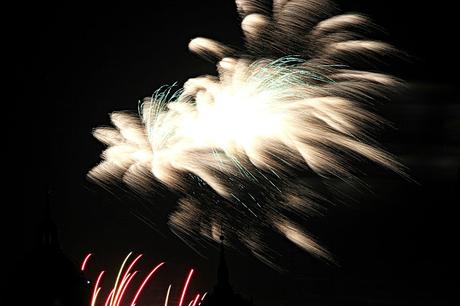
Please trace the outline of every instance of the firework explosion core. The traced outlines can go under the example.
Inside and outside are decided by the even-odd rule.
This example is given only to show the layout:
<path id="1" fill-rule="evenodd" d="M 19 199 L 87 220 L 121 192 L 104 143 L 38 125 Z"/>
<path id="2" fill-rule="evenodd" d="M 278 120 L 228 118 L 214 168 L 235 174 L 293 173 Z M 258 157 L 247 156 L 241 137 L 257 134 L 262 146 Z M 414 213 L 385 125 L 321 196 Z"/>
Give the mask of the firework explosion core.
<path id="1" fill-rule="evenodd" d="M 140 192 L 150 192 L 152 180 L 183 195 L 169 221 L 172 231 L 195 242 L 202 237 L 217 241 L 224 227 L 229 238 L 242 244 L 260 259 L 269 262 L 269 246 L 263 242 L 263 232 L 267 230 L 277 232 L 311 254 L 330 259 L 330 254 L 307 233 L 302 225 L 309 214 L 319 212 L 317 201 L 322 197 L 293 176 L 294 171 L 315 174 L 326 180 L 332 176 L 349 182 L 356 178 L 352 164 L 357 160 L 367 159 L 399 173 L 402 167 L 394 158 L 379 147 L 373 137 L 373 131 L 385 121 L 371 111 L 370 103 L 401 83 L 393 77 L 369 69 L 353 68 L 354 63 L 368 64 L 381 55 L 397 52 L 392 46 L 384 42 L 366 39 L 365 34 L 376 27 L 364 16 L 356 14 L 332 15 L 335 9 L 328 1 L 308 0 L 274 0 L 271 8 L 263 0 L 236 1 L 245 39 L 245 48 L 238 50 L 207 38 L 194 38 L 189 45 L 189 50 L 217 63 L 218 76 L 202 76 L 189 79 L 179 91 L 172 86 L 162 87 L 139 104 L 139 116 L 123 112 L 111 113 L 111 119 L 115 128 L 105 127 L 94 130 L 95 137 L 108 146 L 102 157 L 104 161 L 88 173 L 91 179 L 102 184 L 120 180 Z M 198 196 L 195 191 L 202 187 L 203 191 Z"/>

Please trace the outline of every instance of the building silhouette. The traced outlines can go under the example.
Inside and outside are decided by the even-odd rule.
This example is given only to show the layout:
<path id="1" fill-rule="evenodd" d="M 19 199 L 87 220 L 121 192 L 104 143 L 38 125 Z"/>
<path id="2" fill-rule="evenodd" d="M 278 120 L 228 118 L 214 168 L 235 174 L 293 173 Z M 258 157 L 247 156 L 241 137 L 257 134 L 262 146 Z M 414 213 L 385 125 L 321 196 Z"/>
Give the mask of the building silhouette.
<path id="1" fill-rule="evenodd" d="M 242 306 L 254 306 L 254 303 L 250 300 L 246 299 L 234 291 L 229 281 L 229 273 L 226 260 L 223 240 L 223 236 L 221 236 L 220 255 L 218 268 L 217 273 L 217 283 L 201 304 L 201 306 L 225 306 L 229 305 Z"/>
<path id="2" fill-rule="evenodd" d="M 48 195 L 41 221 L 37 229 L 36 244 L 34 248 L 24 256 L 16 270 L 15 277 L 15 284 L 14 288 L 19 305 L 67 306 L 78 306 L 89 305 L 89 300 L 90 284 L 76 265 L 62 252 L 58 237 L 58 229 L 51 216 L 49 196 Z"/>

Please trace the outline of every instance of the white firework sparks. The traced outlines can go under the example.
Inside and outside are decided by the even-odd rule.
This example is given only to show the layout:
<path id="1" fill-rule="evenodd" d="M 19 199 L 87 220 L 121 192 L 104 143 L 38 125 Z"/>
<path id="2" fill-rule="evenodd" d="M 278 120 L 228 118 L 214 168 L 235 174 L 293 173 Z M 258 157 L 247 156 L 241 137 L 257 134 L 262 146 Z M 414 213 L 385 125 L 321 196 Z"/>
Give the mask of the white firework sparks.
<path id="1" fill-rule="evenodd" d="M 217 240 L 222 226 L 233 229 L 234 238 L 246 245 L 255 255 L 267 261 L 259 228 L 267 228 L 275 230 L 300 247 L 317 256 L 330 258 L 328 252 L 309 236 L 298 222 L 291 220 L 286 210 L 302 215 L 315 211 L 315 193 L 293 185 L 289 178 L 293 170 L 303 168 L 324 178 L 337 177 L 345 180 L 353 178 L 350 160 L 368 159 L 401 174 L 401 166 L 391 155 L 380 149 L 372 136 L 374 128 L 385 123 L 380 117 L 371 111 L 367 103 L 370 99 L 383 96 L 387 91 L 396 87 L 400 82 L 391 76 L 373 71 L 353 69 L 351 64 L 362 58 L 367 62 L 378 55 L 396 51 L 389 44 L 364 38 L 363 31 L 373 26 L 366 17 L 355 14 L 344 14 L 331 17 L 332 7 L 327 1 L 307 0 L 274 1 L 272 11 L 263 0 L 236 1 L 246 42 L 244 50 L 235 50 L 220 43 L 206 38 L 194 38 L 188 46 L 191 51 L 217 62 L 218 76 L 202 76 L 189 79 L 180 90 L 174 91 L 172 86 L 161 88 L 140 104 L 140 116 L 120 112 L 110 115 L 115 128 L 97 128 L 93 135 L 109 147 L 102 155 L 104 161 L 88 173 L 90 178 L 101 183 L 121 180 L 137 190 L 149 191 L 152 178 L 165 185 L 184 194 L 177 211 L 171 215 L 169 224 L 175 232 L 194 237 L 200 235 Z M 190 180 L 196 180 L 212 189 L 221 205 L 201 203 L 200 199 L 190 194 Z"/>

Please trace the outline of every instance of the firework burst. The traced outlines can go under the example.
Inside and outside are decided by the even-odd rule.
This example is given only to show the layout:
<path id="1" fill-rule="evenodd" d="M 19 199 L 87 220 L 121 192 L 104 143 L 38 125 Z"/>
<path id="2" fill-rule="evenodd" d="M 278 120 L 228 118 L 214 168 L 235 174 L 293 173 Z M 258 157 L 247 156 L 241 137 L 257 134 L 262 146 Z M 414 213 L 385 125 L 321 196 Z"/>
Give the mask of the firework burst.
<path id="1" fill-rule="evenodd" d="M 224 227 L 230 241 L 241 243 L 262 260 L 270 262 L 268 251 L 270 247 L 263 242 L 263 231 L 275 231 L 313 255 L 330 259 L 330 254 L 306 232 L 304 224 L 308 215 L 320 212 L 322 196 L 294 177 L 293 173 L 310 173 L 325 179 L 334 178 L 351 181 L 356 179 L 353 163 L 365 158 L 403 175 L 402 167 L 391 155 L 380 148 L 373 136 L 374 130 L 386 122 L 372 111 L 370 102 L 383 96 L 401 83 L 394 77 L 368 69 L 352 68 L 356 62 L 368 64 L 383 54 L 396 53 L 395 49 L 387 43 L 366 39 L 364 34 L 375 27 L 365 16 L 354 14 L 333 15 L 334 7 L 327 1 L 305 0 L 277 0 L 269 7 L 264 0 L 236 1 L 246 45 L 240 51 L 207 38 L 194 38 L 189 45 L 190 51 L 217 63 L 218 76 L 202 76 L 189 79 L 180 90 L 172 86 L 162 87 L 139 104 L 139 116 L 122 112 L 112 113 L 111 118 L 115 128 L 99 128 L 94 131 L 94 136 L 109 147 L 101 157 L 105 160 L 89 172 L 89 178 L 104 185 L 119 179 L 139 192 L 150 192 L 152 179 L 183 195 L 169 221 L 170 228 L 180 236 L 196 241 L 203 237 L 217 241 Z"/>

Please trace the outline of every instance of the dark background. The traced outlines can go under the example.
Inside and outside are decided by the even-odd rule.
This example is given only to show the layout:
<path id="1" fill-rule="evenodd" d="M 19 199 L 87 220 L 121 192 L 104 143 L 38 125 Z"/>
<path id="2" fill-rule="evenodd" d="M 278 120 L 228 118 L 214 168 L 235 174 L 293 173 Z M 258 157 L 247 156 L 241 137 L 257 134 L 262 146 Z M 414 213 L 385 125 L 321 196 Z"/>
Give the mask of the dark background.
<path id="1" fill-rule="evenodd" d="M 198 269 L 193 283 L 196 290 L 205 291 L 213 285 L 218 249 L 210 247 L 205 257 L 199 256 L 167 231 L 159 221 L 154 230 L 132 214 L 130 208 L 152 205 L 169 207 L 174 204 L 170 197 L 151 197 L 141 200 L 126 192 L 108 193 L 87 181 L 85 175 L 98 161 L 102 146 L 90 135 L 93 127 L 110 124 L 108 113 L 117 110 L 136 110 L 138 100 L 149 95 L 161 85 L 184 81 L 191 77 L 214 72 L 214 65 L 203 61 L 188 51 L 187 44 L 192 37 L 203 36 L 238 45 L 241 41 L 240 22 L 232 0 L 213 1 L 156 1 L 113 3 L 73 1 L 57 4 L 18 4 L 5 10 L 13 20 L 6 28 L 12 39 L 12 61 L 15 67 L 14 100 L 3 104 L 7 126 L 7 158 L 5 162 L 5 206 L 14 210 L 4 214 L 14 221 L 8 232 L 14 233 L 9 255 L 15 264 L 33 247 L 36 224 L 40 221 L 47 186 L 53 186 L 52 213 L 58 226 L 63 250 L 77 264 L 88 251 L 96 253 L 93 270 L 114 269 L 130 250 L 147 254 L 145 262 L 153 264 L 161 260 L 169 261 L 170 279 L 179 284 L 190 266 Z M 363 1 L 341 0 L 340 7 L 345 11 L 358 11 L 369 15 L 387 31 L 387 39 L 411 55 L 410 59 L 396 64 L 392 72 L 408 81 L 411 87 L 400 96 L 387 103 L 381 111 L 396 125 L 381 136 L 387 148 L 401 158 L 414 182 L 373 172 L 365 178 L 371 190 L 358 193 L 348 205 L 338 205 L 323 218 L 315 221 L 314 232 L 338 258 L 340 267 L 331 266 L 299 251 L 293 246 L 287 251 L 292 257 L 285 273 L 276 272 L 244 253 L 233 250 L 228 251 L 231 279 L 238 292 L 253 297 L 257 305 L 307 305 L 306 300 L 328 295 L 342 298 L 367 300 L 378 303 L 447 305 L 454 290 L 457 234 L 457 206 L 459 202 L 460 107 L 456 89 L 457 81 L 458 27 L 454 10 L 449 1 L 428 2 L 385 0 Z"/>

